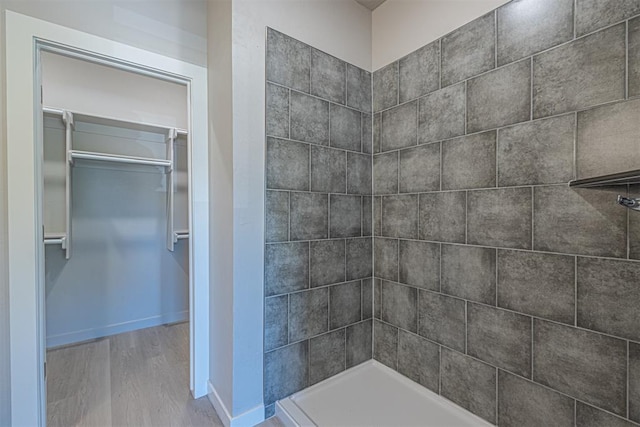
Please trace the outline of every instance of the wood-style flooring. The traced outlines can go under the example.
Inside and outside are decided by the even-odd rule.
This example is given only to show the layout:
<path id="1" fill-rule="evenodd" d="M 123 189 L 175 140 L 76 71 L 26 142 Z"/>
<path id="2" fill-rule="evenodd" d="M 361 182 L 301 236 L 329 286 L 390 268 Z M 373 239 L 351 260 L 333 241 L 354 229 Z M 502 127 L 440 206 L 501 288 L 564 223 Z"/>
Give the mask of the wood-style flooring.
<path id="1" fill-rule="evenodd" d="M 90 426 L 223 426 L 207 397 L 196 400 L 192 398 L 189 389 L 189 323 L 182 323 L 166 326 L 160 326 L 117 335 L 77 345 L 47 351 L 47 418 L 49 427 Z"/>

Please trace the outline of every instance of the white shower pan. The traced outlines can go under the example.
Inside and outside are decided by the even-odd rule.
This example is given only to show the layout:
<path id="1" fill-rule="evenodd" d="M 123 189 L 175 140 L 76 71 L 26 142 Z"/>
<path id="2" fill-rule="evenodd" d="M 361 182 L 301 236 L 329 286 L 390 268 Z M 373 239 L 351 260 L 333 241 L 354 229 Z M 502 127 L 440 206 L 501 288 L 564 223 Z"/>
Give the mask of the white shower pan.
<path id="1" fill-rule="evenodd" d="M 309 426 L 328 427 L 350 427 L 363 426 L 396 427 L 400 426 L 439 427 L 489 426 L 487 422 L 412 381 L 393 370 L 374 360 L 370 360 L 291 396 L 276 403 L 276 414 L 286 427 L 305 427 Z"/>

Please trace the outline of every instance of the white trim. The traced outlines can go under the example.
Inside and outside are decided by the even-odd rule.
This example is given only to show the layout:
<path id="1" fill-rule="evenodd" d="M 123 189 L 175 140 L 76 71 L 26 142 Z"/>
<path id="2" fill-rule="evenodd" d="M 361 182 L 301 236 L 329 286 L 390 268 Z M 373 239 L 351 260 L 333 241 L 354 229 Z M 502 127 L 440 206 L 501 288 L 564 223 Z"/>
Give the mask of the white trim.
<path id="1" fill-rule="evenodd" d="M 10 313 L 11 395 L 12 420 L 15 425 L 43 426 L 46 422 L 46 398 L 43 379 L 45 346 L 43 309 L 44 301 L 43 293 L 44 250 L 40 211 L 39 144 L 35 143 L 41 135 L 35 112 L 40 100 L 35 90 L 36 77 L 39 73 L 37 59 L 37 40 L 43 40 L 53 45 L 68 46 L 107 60 L 113 59 L 120 64 L 180 79 L 190 87 L 189 114 L 191 121 L 189 152 L 189 218 L 191 234 L 190 245 L 190 314 L 191 357 L 190 386 L 195 398 L 206 395 L 209 374 L 209 228 L 207 72 L 205 68 L 6 10 L 6 24 L 7 176 Z"/>
<path id="2" fill-rule="evenodd" d="M 46 340 L 47 348 L 63 346 L 68 344 L 80 342 L 127 332 L 139 329 L 187 321 L 189 318 L 188 311 L 170 313 L 109 325 L 104 327 L 85 329 L 67 333 L 48 336 Z"/>
<path id="3" fill-rule="evenodd" d="M 252 427 L 264 421 L 264 413 L 265 409 L 263 404 L 257 406 L 235 417 L 231 416 L 225 405 L 212 384 L 208 380 L 208 398 L 213 406 L 225 427 Z"/>

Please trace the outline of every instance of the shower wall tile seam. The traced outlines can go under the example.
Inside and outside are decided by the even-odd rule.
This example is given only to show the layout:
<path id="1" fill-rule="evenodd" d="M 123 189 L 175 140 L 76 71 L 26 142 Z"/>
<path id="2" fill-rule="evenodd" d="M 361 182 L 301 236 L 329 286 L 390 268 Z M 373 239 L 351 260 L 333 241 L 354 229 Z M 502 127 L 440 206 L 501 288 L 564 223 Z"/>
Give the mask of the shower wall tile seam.
<path id="1" fill-rule="evenodd" d="M 441 292 L 431 290 L 382 278 L 375 278 L 378 280 L 400 286 L 409 287 L 421 292 L 438 295 L 472 304 L 477 305 L 491 309 L 503 311 L 509 313 L 531 318 L 534 320 L 545 322 L 579 331 L 586 332 L 622 341 L 629 342 L 640 345 L 640 339 L 636 340 L 596 330 L 561 322 L 547 318 L 511 309 L 501 306 L 497 306 L 466 298 Z M 408 331 L 396 325 L 391 325 L 393 326 Z"/>
<path id="2" fill-rule="evenodd" d="M 373 113 L 363 110 L 344 104 L 339 103 L 320 96 L 298 90 L 294 88 L 289 87 L 285 85 L 267 80 L 266 83 L 267 84 L 286 89 L 290 91 L 290 93 L 294 93 L 318 100 L 322 101 L 330 105 L 338 106 L 359 113 L 369 115 Z M 271 135 L 266 134 L 270 137 Z"/>
<path id="3" fill-rule="evenodd" d="M 360 320 L 356 322 L 345 325 L 338 328 L 330 329 L 321 333 L 302 339 L 297 340 L 289 342 L 283 345 L 265 350 L 264 353 L 270 353 L 288 347 L 298 344 L 307 342 L 313 339 L 334 333 L 336 332 L 343 331 L 346 333 L 346 330 L 354 326 L 367 323 L 373 320 L 370 318 L 368 319 Z"/>
<path id="4" fill-rule="evenodd" d="M 619 419 L 631 423 L 631 424 L 640 426 L 640 422 L 638 422 L 605 409 L 588 402 L 539 382 L 534 379 L 526 377 L 506 369 L 498 367 L 486 361 L 479 358 L 460 351 L 444 344 L 435 341 L 387 322 L 377 318 L 373 320 L 394 328 L 399 331 L 416 336 L 437 346 L 459 354 L 466 357 L 500 371 L 505 372 L 527 382 L 570 399 L 573 401 L 595 408 Z M 442 365 L 440 361 L 440 377 L 441 375 Z M 628 347 L 630 342 L 627 339 L 626 346 Z M 560 323 L 563 326 L 572 327 L 568 325 Z M 627 364 L 629 359 L 627 355 Z M 458 406 L 455 402 L 451 402 Z M 585 331 L 594 332 L 589 330 Z M 517 312 L 517 314 L 522 314 Z"/>
<path id="5" fill-rule="evenodd" d="M 371 280 L 375 278 L 372 276 L 350 280 L 328 284 L 319 285 L 307 288 L 289 292 L 265 296 L 265 299 L 280 297 L 287 295 L 301 294 L 307 292 L 318 289 L 325 289 L 333 287 L 347 284 L 351 284 L 355 282 L 361 282 L 365 280 Z"/>
<path id="6" fill-rule="evenodd" d="M 351 150 L 343 148 L 335 147 L 315 142 L 294 139 L 286 137 L 278 136 L 266 135 L 266 138 L 279 140 L 301 144 L 310 146 L 311 147 L 318 147 L 328 149 L 334 151 L 339 151 L 347 153 L 356 154 L 366 156 L 372 156 L 372 154 L 367 153 L 360 151 Z"/>
<path id="7" fill-rule="evenodd" d="M 640 259 L 630 259 L 617 257 L 582 254 L 577 254 L 570 252 L 560 252 L 535 249 L 526 249 L 501 246 L 497 246 L 444 241 L 415 239 L 402 237 L 402 238 L 378 235 L 373 238 L 390 239 L 429 243 L 446 245 L 493 249 L 497 249 L 503 251 L 510 251 L 523 252 L 535 254 L 543 254 L 563 256 L 573 256 L 581 258 L 594 259 L 598 259 L 614 261 L 621 261 L 634 263 L 640 262 Z M 282 243 L 298 243 L 296 242 L 284 242 Z"/>
<path id="8" fill-rule="evenodd" d="M 587 112 L 601 107 L 624 103 L 632 99 L 640 98 L 640 94 L 628 99 L 621 98 L 594 104 L 588 107 L 575 110 L 567 111 L 546 116 L 539 117 L 501 126 L 489 128 L 453 137 L 431 141 L 415 145 L 404 147 L 373 153 L 373 157 L 398 151 L 403 151 L 418 147 L 439 143 L 443 143 L 468 137 L 486 133 L 504 130 L 528 124 L 532 124 L 551 119 Z M 322 146 L 332 148 L 321 144 L 296 140 L 274 136 L 274 138 L 309 144 Z M 339 149 L 344 151 L 344 149 Z"/>

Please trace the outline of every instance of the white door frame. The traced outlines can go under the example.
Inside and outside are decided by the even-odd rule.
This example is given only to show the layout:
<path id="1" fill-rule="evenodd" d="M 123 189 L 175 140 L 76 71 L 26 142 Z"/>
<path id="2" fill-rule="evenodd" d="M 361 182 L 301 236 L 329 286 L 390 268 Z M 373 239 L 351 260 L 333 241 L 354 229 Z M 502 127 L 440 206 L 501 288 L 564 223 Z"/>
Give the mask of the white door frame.
<path id="1" fill-rule="evenodd" d="M 39 127 L 39 90 L 35 90 L 39 75 L 37 56 L 40 41 L 59 46 L 64 46 L 137 69 L 144 73 L 156 73 L 184 80 L 190 85 L 189 181 L 190 263 L 190 388 L 195 397 L 206 396 L 209 373 L 209 288 L 208 151 L 207 72 L 205 68 L 6 10 L 6 79 L 8 220 L 10 315 L 11 394 L 12 424 L 17 425 L 46 426 L 46 395 L 43 363 L 46 350 L 44 332 L 44 251 L 41 209 L 41 193 Z"/>

